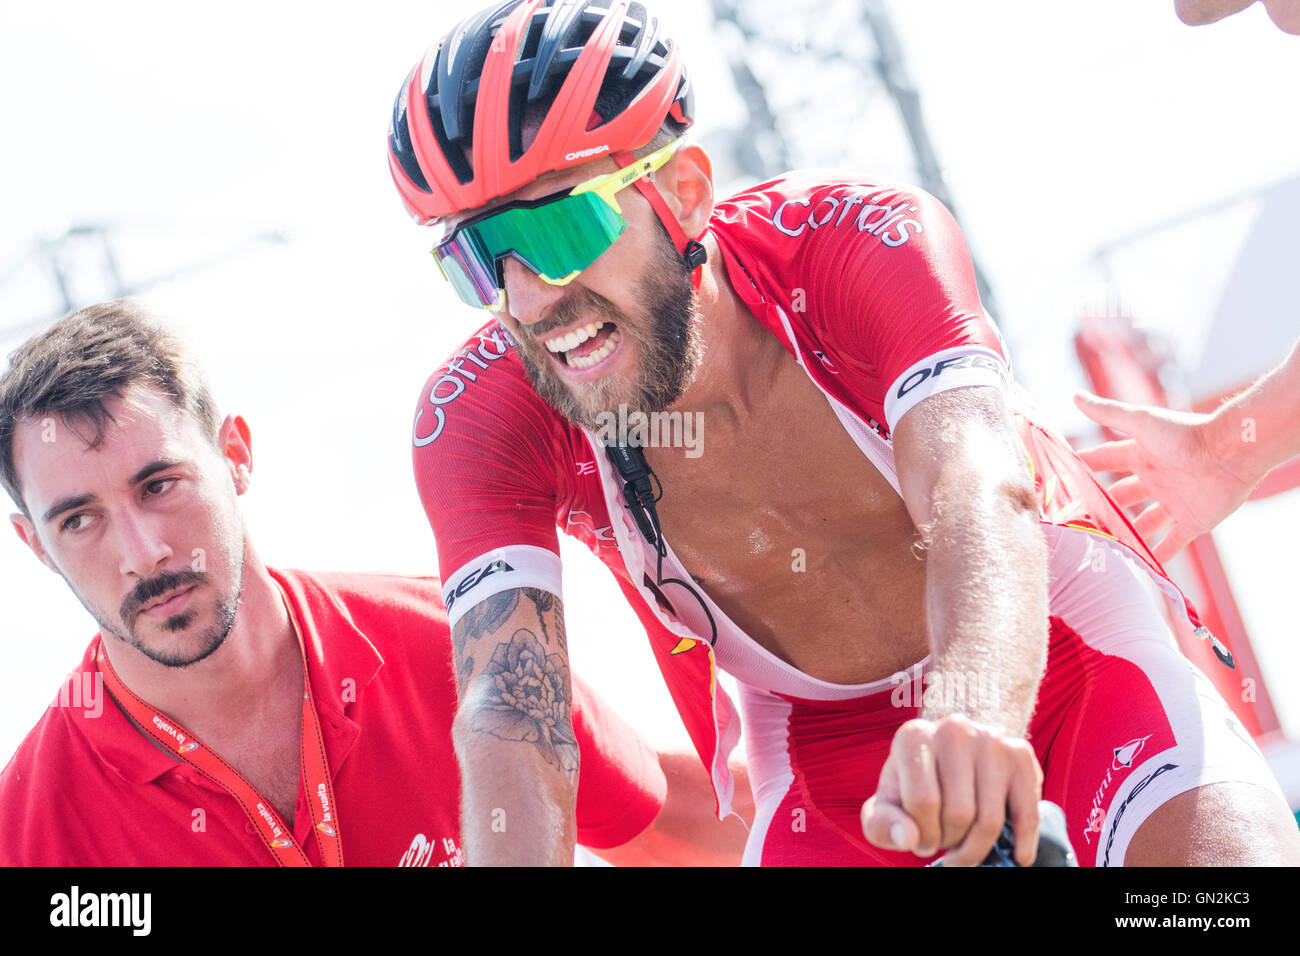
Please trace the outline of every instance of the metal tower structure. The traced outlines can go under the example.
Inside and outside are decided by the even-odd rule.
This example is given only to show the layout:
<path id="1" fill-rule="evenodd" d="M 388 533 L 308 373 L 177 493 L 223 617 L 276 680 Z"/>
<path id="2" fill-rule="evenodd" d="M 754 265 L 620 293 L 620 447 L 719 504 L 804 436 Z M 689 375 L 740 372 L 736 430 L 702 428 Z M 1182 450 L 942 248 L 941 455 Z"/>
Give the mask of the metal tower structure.
<path id="1" fill-rule="evenodd" d="M 153 230 L 123 223 L 88 222 L 75 224 L 54 235 L 37 238 L 0 266 L 0 338 L 20 338 L 61 316 L 96 302 L 140 294 L 155 285 L 197 273 L 243 254 L 258 243 L 285 243 L 286 237 L 275 230 L 233 237 L 224 248 L 209 250 L 187 262 L 168 269 L 141 274 L 125 265 L 122 250 Z"/>
<path id="2" fill-rule="evenodd" d="M 960 217 L 924 120 L 920 96 L 911 78 L 886 0 L 711 0 L 719 47 L 727 59 L 736 89 L 747 110 L 744 124 L 724 146 L 739 175 L 753 182 L 793 168 L 812 167 L 865 170 L 919 184 Z M 992 315 L 999 314 L 991 285 L 977 259 L 975 269 L 981 301 Z"/>

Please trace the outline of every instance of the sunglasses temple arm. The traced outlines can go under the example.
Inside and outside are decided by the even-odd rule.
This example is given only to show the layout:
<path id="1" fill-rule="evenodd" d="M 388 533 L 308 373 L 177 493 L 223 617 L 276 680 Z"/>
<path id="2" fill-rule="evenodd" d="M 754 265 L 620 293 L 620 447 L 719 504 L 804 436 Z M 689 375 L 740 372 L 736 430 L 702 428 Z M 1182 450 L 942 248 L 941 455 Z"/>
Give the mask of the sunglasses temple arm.
<path id="1" fill-rule="evenodd" d="M 633 186 L 638 189 L 650 204 L 667 230 L 676 250 L 692 267 L 692 283 L 697 292 L 700 287 L 702 273 L 699 267 L 703 265 L 705 258 L 704 248 L 697 240 L 687 237 L 662 195 L 647 176 L 634 181 Z M 630 153 L 622 152 L 611 157 L 622 166 L 637 161 Z"/>
<path id="2" fill-rule="evenodd" d="M 641 177 L 631 184 L 643 194 L 665 226 L 679 254 L 685 255 L 689 239 L 685 234 L 676 218 L 672 213 L 662 195 L 648 177 Z M 621 167 L 637 162 L 636 158 L 629 152 L 620 152 L 611 156 Z"/>

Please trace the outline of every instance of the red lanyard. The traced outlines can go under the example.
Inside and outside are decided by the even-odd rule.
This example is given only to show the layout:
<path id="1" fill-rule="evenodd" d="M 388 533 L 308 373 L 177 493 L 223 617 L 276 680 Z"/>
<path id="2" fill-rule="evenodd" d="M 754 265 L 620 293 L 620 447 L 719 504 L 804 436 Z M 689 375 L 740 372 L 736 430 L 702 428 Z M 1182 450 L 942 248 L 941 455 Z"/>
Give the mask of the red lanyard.
<path id="1" fill-rule="evenodd" d="M 94 657 L 109 690 L 141 729 L 166 750 L 190 765 L 222 787 L 239 803 L 267 848 L 280 866 L 311 866 L 310 861 L 274 807 L 235 769 L 178 723 L 152 707 L 123 684 L 105 655 L 102 638 Z M 316 838 L 325 866 L 343 866 L 341 835 L 330 773 L 318 716 L 312 703 L 303 638 L 286 599 L 286 604 L 303 659 L 304 687 L 300 757 L 302 778 L 306 781 L 308 802 Z"/>

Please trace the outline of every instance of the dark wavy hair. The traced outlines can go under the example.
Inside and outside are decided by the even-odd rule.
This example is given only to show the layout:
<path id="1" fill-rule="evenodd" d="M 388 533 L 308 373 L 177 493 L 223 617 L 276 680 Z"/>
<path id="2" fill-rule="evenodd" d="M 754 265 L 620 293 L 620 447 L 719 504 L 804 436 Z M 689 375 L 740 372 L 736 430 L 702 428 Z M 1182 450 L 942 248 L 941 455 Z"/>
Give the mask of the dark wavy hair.
<path id="1" fill-rule="evenodd" d="M 95 449 L 103 440 L 106 427 L 112 419 L 104 403 L 111 397 L 122 399 L 132 386 L 149 386 L 169 396 L 176 406 L 190 415 L 215 444 L 219 415 L 202 371 L 178 339 L 135 301 L 125 299 L 97 304 L 65 316 L 47 330 L 32 337 L 9 356 L 9 366 L 0 379 L 0 483 L 30 519 L 16 470 L 13 447 L 16 430 L 25 421 L 56 416 L 76 428 L 85 427 L 88 446 Z"/>

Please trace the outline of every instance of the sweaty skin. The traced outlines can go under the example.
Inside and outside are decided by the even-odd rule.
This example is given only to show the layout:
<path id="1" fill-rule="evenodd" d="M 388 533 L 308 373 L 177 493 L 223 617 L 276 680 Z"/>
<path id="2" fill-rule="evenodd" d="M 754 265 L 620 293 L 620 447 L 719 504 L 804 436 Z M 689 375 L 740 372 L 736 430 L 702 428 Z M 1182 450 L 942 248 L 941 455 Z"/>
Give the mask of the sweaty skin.
<path id="1" fill-rule="evenodd" d="M 819 391 L 772 335 L 753 322 L 737 325 L 733 340 L 711 343 L 710 356 L 724 349 L 751 356 L 755 380 L 770 382 L 770 388 L 753 390 L 751 399 L 704 407 L 706 453 L 689 459 L 680 448 L 650 447 L 644 453 L 666 490 L 657 508 L 664 534 L 699 585 L 751 637 L 769 651 L 813 677 L 833 683 L 856 684 L 888 677 L 923 658 L 930 648 L 922 609 L 926 577 L 925 555 L 903 501 L 854 444 Z M 806 553 L 806 573 L 791 574 L 792 552 L 799 547 Z"/>

